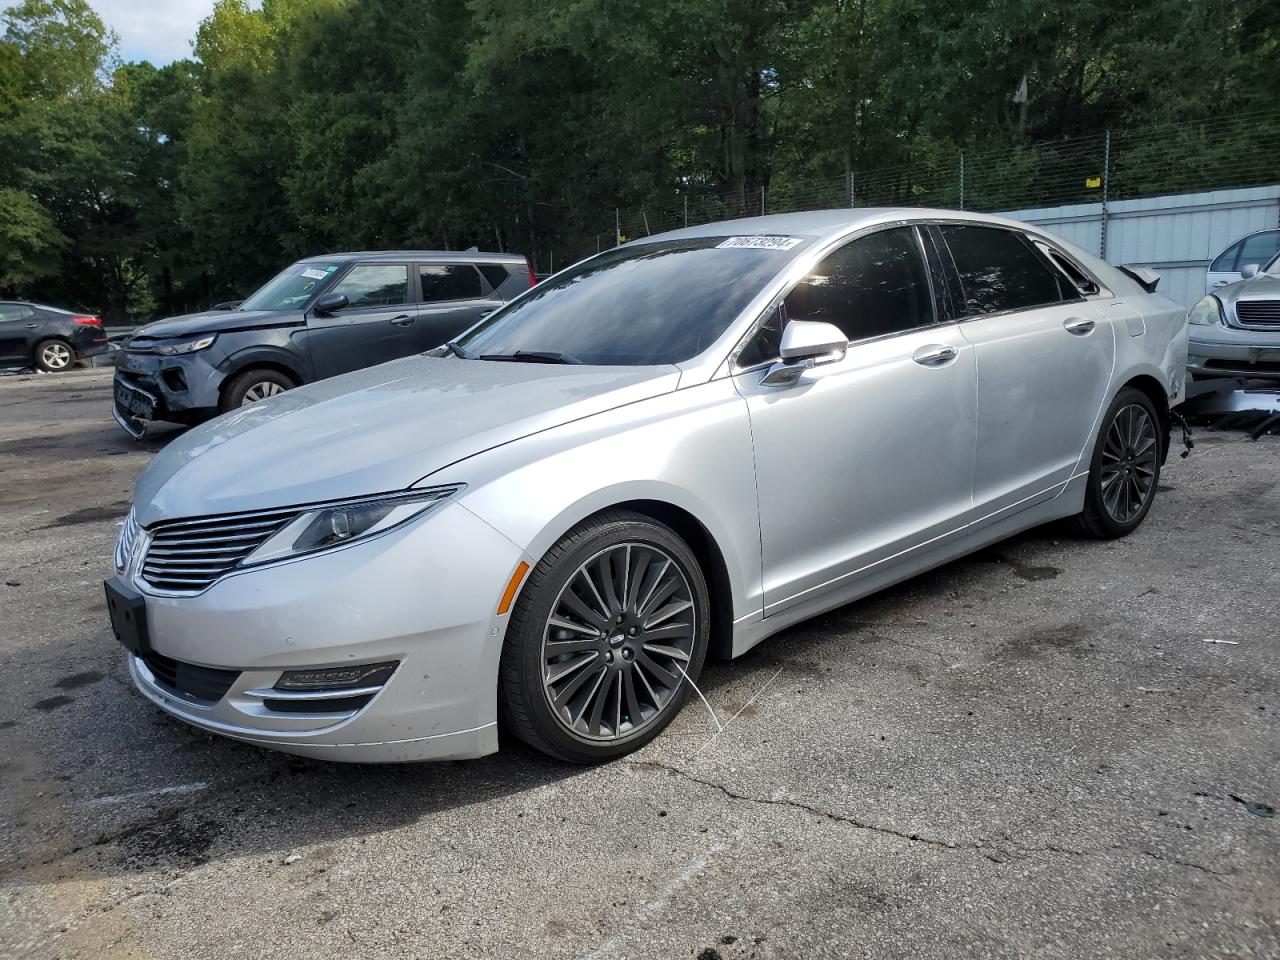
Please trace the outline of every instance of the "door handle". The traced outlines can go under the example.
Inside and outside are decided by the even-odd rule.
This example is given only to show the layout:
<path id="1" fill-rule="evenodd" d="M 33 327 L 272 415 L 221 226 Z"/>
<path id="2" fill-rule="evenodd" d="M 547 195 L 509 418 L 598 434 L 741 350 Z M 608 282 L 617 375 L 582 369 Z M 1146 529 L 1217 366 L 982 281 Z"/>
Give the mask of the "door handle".
<path id="1" fill-rule="evenodd" d="M 403 314 L 390 319 L 390 323 L 400 327 L 411 325 L 415 320 L 414 316 Z"/>
<path id="2" fill-rule="evenodd" d="M 1213 283 L 1213 287 L 1217 288 L 1225 286 L 1229 284 L 1229 281 L 1221 280 Z"/>
<path id="3" fill-rule="evenodd" d="M 23 326 L 28 329 L 34 329 L 39 327 L 40 323 L 28 323 Z"/>
<path id="4" fill-rule="evenodd" d="M 912 359 L 918 364 L 928 367 L 939 367 L 947 365 L 957 358 L 959 351 L 957 347 L 949 345 L 930 344 L 919 347 L 912 355 Z"/>
<path id="5" fill-rule="evenodd" d="M 1063 324 L 1064 328 L 1070 333 L 1077 336 L 1083 336 L 1092 332 L 1096 325 L 1096 320 L 1077 317 L 1073 317 L 1065 320 Z"/>
<path id="6" fill-rule="evenodd" d="M 496 308 L 493 309 L 485 310 L 478 314 L 478 319 L 482 319 L 486 318 L 495 312 L 496 312 Z"/>

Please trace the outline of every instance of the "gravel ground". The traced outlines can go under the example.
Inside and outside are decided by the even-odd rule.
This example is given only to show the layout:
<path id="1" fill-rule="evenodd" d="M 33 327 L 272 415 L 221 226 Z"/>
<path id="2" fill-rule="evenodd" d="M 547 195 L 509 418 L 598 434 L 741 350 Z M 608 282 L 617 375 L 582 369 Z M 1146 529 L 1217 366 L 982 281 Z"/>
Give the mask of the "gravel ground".
<path id="1" fill-rule="evenodd" d="M 659 740 L 630 759 L 591 769 L 562 766 L 509 743 L 498 756 L 456 764 L 361 768 L 305 761 L 214 738 L 170 720 L 132 691 L 106 620 L 100 584 L 135 476 L 164 437 L 139 447 L 109 419 L 109 371 L 83 371 L 59 377 L 4 377 L 0 387 L 0 956 L 66 957 L 491 957 L 734 958 L 755 957 L 1280 957 L 1280 696 L 1280 439 L 1204 433 L 1191 460 L 1171 460 L 1150 519 L 1133 537 L 1109 545 L 1080 541 L 1058 527 L 1037 531 L 780 634 L 738 662 L 709 664 L 703 689 L 726 728 L 718 737 L 706 709 L 693 703 Z"/>

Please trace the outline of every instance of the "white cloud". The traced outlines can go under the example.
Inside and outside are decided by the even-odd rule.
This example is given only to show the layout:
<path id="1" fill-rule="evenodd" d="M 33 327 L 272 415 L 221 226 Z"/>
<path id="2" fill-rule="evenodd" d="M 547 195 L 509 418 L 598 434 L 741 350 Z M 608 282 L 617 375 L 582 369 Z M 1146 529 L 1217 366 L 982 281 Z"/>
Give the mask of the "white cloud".
<path id="1" fill-rule="evenodd" d="M 200 21 L 211 13 L 214 0 L 91 0 L 91 4 L 107 25 L 118 34 L 120 41 L 120 54 L 127 61 L 149 60 L 158 65 L 193 56 L 191 45 Z"/>

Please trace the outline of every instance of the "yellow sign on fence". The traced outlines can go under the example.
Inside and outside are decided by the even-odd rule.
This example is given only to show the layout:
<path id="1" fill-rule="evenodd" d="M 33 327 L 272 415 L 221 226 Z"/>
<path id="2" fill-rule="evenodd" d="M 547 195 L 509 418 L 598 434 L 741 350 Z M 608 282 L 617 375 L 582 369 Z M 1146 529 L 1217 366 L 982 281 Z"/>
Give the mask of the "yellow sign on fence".
<path id="1" fill-rule="evenodd" d="M 1100 188 L 1102 182 L 1101 177 L 1090 177 L 1085 179 L 1085 188 L 1094 189 Z"/>

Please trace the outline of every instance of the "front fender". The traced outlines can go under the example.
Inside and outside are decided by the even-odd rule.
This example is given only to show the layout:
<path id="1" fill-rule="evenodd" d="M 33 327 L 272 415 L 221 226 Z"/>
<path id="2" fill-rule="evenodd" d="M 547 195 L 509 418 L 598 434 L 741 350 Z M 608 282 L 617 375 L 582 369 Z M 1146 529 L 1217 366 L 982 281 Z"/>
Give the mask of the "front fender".
<path id="1" fill-rule="evenodd" d="M 672 505 L 695 517 L 713 539 L 725 560 L 734 619 L 760 611 L 762 594 L 758 515 L 750 425 L 745 403 L 726 379 L 674 392 L 539 433 L 468 458 L 418 481 L 421 485 L 460 482 L 468 487 L 458 502 L 515 543 L 535 562 L 573 527 L 591 515 L 629 501 L 648 500 Z"/>
<path id="2" fill-rule="evenodd" d="M 298 384 L 310 382 L 314 379 L 309 358 L 299 352 L 293 345 L 289 330 L 268 331 L 270 342 L 263 342 L 256 336 L 254 342 L 243 346 L 233 345 L 218 365 L 226 377 L 231 377 L 240 371 L 256 365 L 269 365 L 281 367 L 288 370 Z"/>

